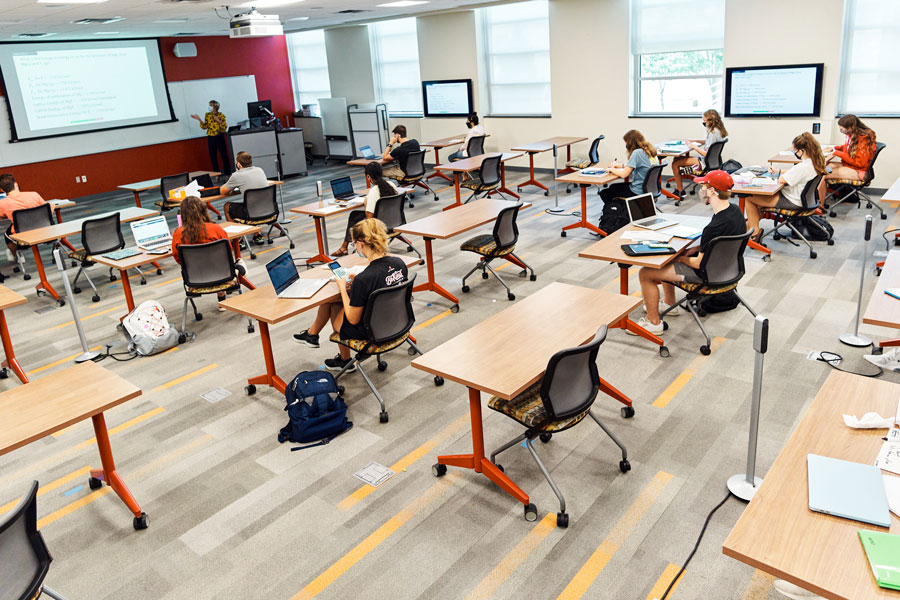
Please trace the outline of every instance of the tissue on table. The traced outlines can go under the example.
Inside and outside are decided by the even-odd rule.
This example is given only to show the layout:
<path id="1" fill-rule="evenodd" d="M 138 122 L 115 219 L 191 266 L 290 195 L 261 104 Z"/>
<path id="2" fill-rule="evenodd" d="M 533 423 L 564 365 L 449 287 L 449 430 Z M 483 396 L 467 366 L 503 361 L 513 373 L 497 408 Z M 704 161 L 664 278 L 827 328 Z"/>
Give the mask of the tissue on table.
<path id="1" fill-rule="evenodd" d="M 842 415 L 845 425 L 852 428 L 863 429 L 889 428 L 893 426 L 895 421 L 894 417 L 883 417 L 877 413 L 873 412 L 867 412 L 860 418 L 855 417 L 857 416 L 844 414 Z"/>

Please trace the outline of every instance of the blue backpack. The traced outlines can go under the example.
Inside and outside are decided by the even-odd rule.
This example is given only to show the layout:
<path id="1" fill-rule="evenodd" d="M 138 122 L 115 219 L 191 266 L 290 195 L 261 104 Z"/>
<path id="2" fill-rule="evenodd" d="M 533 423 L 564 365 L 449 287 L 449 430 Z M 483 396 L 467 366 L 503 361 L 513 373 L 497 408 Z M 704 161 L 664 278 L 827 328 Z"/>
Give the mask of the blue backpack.
<path id="1" fill-rule="evenodd" d="M 325 444 L 352 427 L 352 422 L 348 421 L 346 414 L 347 406 L 342 397 L 342 389 L 337 384 L 332 374 L 326 371 L 306 371 L 298 374 L 287 387 L 285 393 L 289 423 L 278 433 L 278 441 L 282 443 L 288 441 L 302 443 L 319 442 L 306 446 L 292 448 L 292 451 Z"/>

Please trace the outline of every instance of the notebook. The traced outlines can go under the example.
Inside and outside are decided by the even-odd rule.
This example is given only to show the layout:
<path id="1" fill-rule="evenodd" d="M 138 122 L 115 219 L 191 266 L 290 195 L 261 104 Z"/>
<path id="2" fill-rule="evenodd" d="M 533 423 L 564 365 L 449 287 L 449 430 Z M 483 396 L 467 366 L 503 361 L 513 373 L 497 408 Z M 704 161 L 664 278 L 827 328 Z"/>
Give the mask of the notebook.
<path id="1" fill-rule="evenodd" d="M 885 527 L 890 527 L 890 514 L 880 469 L 874 466 L 811 454 L 808 455 L 809 508 L 814 511 Z"/>
<path id="2" fill-rule="evenodd" d="M 900 535 L 859 529 L 858 534 L 878 585 L 883 588 L 895 590 L 900 590 Z"/>
<path id="3" fill-rule="evenodd" d="M 885 288 L 884 293 L 896 299 L 900 299 L 900 288 Z"/>

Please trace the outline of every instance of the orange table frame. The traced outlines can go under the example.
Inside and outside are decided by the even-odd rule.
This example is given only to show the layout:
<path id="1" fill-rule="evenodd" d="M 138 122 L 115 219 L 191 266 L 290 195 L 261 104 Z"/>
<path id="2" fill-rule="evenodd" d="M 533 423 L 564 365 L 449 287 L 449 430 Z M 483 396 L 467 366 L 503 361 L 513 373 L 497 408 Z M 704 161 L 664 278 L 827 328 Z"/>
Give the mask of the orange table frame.
<path id="1" fill-rule="evenodd" d="M 534 160 L 535 155 L 539 153 L 535 151 L 527 151 L 529 159 L 529 179 L 517 185 L 517 190 L 530 185 L 536 186 L 542 189 L 546 192 L 549 192 L 549 188 L 537 180 L 535 175 Z M 572 161 L 571 144 L 566 144 L 566 163 Z M 557 176 L 566 174 L 576 171 L 569 167 L 565 167 L 561 170 L 557 171 Z"/>
<path id="2" fill-rule="evenodd" d="M 566 231 L 579 228 L 585 228 L 594 233 L 605 237 L 609 234 L 591 223 L 587 219 L 587 189 L 591 184 L 579 184 L 581 197 L 581 215 L 579 220 L 563 227 L 561 231 L 561 237 L 566 237 Z"/>
<path id="3" fill-rule="evenodd" d="M 104 413 L 101 412 L 91 417 L 101 461 L 102 469 L 92 469 L 90 473 L 91 477 L 102 481 L 106 481 L 113 490 L 125 504 L 136 518 L 145 516 L 139 505 L 122 479 L 117 472 L 110 444 Z"/>
<path id="4" fill-rule="evenodd" d="M 15 356 L 10 336 L 7 322 L 4 310 L 0 309 L 0 338 L 5 354 L 5 359 L 2 364 L 2 367 L 11 369 L 23 384 L 29 383 L 29 379 L 21 366 Z"/>
<path id="5" fill-rule="evenodd" d="M 506 193 L 518 199 L 522 198 L 521 196 L 507 187 L 506 183 L 505 168 L 505 164 L 501 159 L 500 168 L 500 174 L 501 176 L 500 187 L 488 193 L 489 196 L 499 193 Z M 453 180 L 456 200 L 455 203 L 449 205 L 444 208 L 445 211 L 462 205 L 461 199 L 460 180 L 460 172 L 455 170 Z"/>

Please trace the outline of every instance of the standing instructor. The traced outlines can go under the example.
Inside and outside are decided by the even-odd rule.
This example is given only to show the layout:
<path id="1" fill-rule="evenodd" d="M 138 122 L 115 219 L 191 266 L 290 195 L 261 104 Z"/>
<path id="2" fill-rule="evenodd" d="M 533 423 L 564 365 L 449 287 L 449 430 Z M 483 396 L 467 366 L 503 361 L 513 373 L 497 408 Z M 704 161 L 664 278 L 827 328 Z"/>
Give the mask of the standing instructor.
<path id="1" fill-rule="evenodd" d="M 218 157 L 221 156 L 223 165 L 221 171 L 227 178 L 231 173 L 231 162 L 228 155 L 225 133 L 227 129 L 227 124 L 225 115 L 219 111 L 219 103 L 212 99 L 209 103 L 210 112 L 206 113 L 202 120 L 196 113 L 190 116 L 197 120 L 202 128 L 206 130 L 208 143 L 208 150 L 214 171 L 220 171 Z"/>

